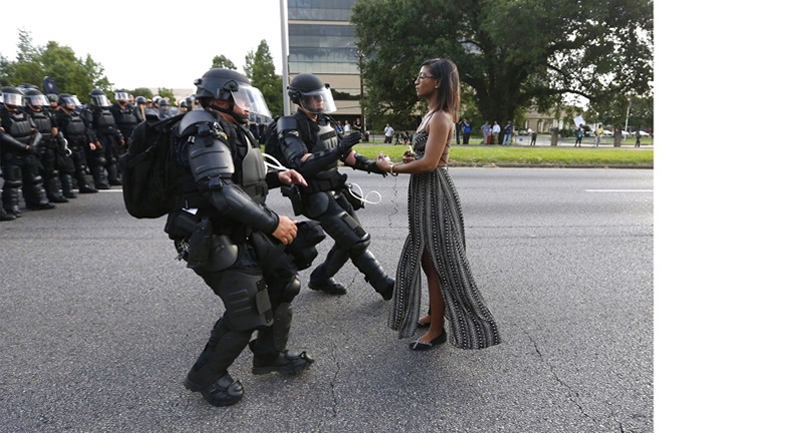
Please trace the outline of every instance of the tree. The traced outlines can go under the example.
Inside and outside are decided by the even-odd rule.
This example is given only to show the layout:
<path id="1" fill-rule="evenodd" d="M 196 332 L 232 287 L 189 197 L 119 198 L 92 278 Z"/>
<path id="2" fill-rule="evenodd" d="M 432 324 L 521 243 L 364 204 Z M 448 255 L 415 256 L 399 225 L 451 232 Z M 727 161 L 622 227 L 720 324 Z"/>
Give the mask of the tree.
<path id="1" fill-rule="evenodd" d="M 266 40 L 261 40 L 255 52 L 249 51 L 246 56 L 244 70 L 246 76 L 250 79 L 253 86 L 259 89 L 262 93 L 270 111 L 274 115 L 283 113 L 283 93 L 282 76 L 275 73 L 275 69 L 274 62 L 267 44 Z"/>
<path id="2" fill-rule="evenodd" d="M 354 5 L 351 21 L 355 26 L 356 44 L 365 57 L 362 74 L 368 89 L 367 105 L 374 112 L 391 111 L 399 114 L 411 111 L 418 102 L 411 82 L 425 58 L 446 57 L 456 62 L 464 91 L 474 93 L 476 106 L 484 119 L 495 120 L 514 119 L 519 110 L 534 106 L 542 113 L 568 97 L 581 97 L 600 108 L 627 94 L 648 95 L 652 79 L 652 45 L 653 9 L 651 0 L 551 0 L 545 3 L 539 0 L 431 0 L 423 7 L 415 7 L 406 0 L 360 0 Z"/>
<path id="3" fill-rule="evenodd" d="M 211 68 L 225 68 L 235 70 L 237 69 L 234 63 L 225 56 L 223 55 L 217 55 L 212 59 L 212 63 Z"/>
<path id="4" fill-rule="evenodd" d="M 142 96 L 146 98 L 147 99 L 151 99 L 154 95 L 152 91 L 148 88 L 135 88 L 137 89 L 133 89 L 130 93 L 136 96 Z"/>

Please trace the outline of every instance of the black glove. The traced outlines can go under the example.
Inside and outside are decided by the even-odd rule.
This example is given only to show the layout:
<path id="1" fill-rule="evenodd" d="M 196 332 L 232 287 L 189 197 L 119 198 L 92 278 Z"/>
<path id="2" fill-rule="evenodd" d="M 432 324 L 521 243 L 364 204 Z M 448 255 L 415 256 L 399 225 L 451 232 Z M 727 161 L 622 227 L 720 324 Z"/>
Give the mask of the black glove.
<path id="1" fill-rule="evenodd" d="M 362 137 L 362 134 L 358 132 L 352 132 L 346 136 L 340 141 L 338 146 L 339 154 L 345 157 L 351 151 L 353 146 L 359 143 Z"/>

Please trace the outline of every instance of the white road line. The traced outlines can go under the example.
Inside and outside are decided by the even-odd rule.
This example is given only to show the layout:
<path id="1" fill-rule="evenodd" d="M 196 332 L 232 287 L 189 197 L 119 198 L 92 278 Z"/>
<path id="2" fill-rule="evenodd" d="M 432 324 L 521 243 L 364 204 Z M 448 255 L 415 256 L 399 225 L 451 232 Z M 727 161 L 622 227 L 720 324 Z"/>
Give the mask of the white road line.
<path id="1" fill-rule="evenodd" d="M 622 192 L 638 192 L 651 193 L 654 191 L 651 189 L 588 189 L 584 192 L 601 193 L 605 193 L 609 192 L 613 193 Z"/>

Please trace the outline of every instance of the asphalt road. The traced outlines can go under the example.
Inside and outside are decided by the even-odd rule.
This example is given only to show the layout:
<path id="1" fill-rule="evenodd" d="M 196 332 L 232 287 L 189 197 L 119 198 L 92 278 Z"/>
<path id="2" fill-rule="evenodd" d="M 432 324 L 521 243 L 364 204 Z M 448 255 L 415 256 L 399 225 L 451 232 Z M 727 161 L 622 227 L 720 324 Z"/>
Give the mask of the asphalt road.
<path id="1" fill-rule="evenodd" d="M 307 350 L 317 363 L 298 376 L 250 375 L 251 356 L 247 350 L 230 369 L 246 388 L 245 400 L 233 407 L 217 409 L 183 388 L 182 380 L 202 348 L 223 305 L 198 277 L 181 264 L 162 229 L 164 220 L 137 220 L 127 215 L 119 190 L 82 196 L 51 211 L 24 212 L 21 219 L 0 224 L 0 366 L 0 432 L 194 432 L 217 431 L 256 432 L 653 432 L 653 170 L 553 169 L 462 169 L 451 170 L 464 206 L 468 253 L 474 275 L 501 328 L 503 344 L 481 351 L 463 351 L 446 344 L 426 353 L 412 352 L 386 325 L 389 303 L 382 300 L 347 263 L 337 279 L 350 287 L 347 296 L 332 297 L 305 289 L 310 269 L 300 273 L 304 288 L 294 302 L 295 319 L 289 345 L 292 350 Z M 379 191 L 383 201 L 358 212 L 372 237 L 371 250 L 393 275 L 407 229 L 406 203 L 407 179 L 347 172 L 366 191 Z M 275 208 L 289 214 L 289 203 L 276 191 L 267 200 Z M 327 238 L 320 246 L 321 256 L 332 246 Z"/>

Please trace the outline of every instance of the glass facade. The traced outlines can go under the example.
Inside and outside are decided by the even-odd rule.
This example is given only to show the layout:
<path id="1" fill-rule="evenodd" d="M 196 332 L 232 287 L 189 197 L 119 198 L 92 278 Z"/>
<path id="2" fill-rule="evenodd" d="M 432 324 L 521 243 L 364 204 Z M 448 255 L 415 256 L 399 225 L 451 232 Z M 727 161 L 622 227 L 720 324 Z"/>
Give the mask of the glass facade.
<path id="1" fill-rule="evenodd" d="M 356 96 L 360 95 L 358 63 L 359 59 L 354 41 L 354 30 L 349 22 L 352 12 L 352 8 L 357 0 L 287 0 L 288 10 L 288 39 L 289 49 L 288 66 L 290 75 L 301 73 L 313 73 L 325 77 L 324 81 L 329 81 L 334 90 Z M 355 101 L 337 100 L 336 105 L 341 109 L 348 105 L 359 104 Z"/>
<path id="2" fill-rule="evenodd" d="M 349 21 L 352 8 L 356 0 L 288 0 L 288 20 L 334 21 Z"/>

